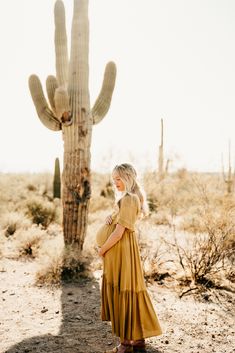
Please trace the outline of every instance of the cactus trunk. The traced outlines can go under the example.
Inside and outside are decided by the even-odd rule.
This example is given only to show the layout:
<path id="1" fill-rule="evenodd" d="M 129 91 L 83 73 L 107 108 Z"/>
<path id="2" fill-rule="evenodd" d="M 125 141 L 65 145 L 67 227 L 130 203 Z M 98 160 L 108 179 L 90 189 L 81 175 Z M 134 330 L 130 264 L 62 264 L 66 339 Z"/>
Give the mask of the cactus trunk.
<path id="1" fill-rule="evenodd" d="M 64 134 L 64 155 L 63 184 L 63 194 L 62 198 L 63 202 L 63 226 L 65 243 L 69 244 L 73 243 L 80 251 L 82 248 L 86 232 L 88 208 L 89 204 L 90 193 L 86 191 L 86 183 L 90 184 L 90 153 L 91 129 L 83 130 L 83 132 L 79 131 L 79 127 L 76 128 L 74 124 L 65 129 Z M 76 136 L 79 136 L 79 145 L 78 147 Z M 81 115 L 81 119 L 85 118 L 83 112 Z M 87 125 L 83 123 L 83 128 Z M 80 115 L 76 117 L 80 119 Z"/>
<path id="2" fill-rule="evenodd" d="M 47 91 L 50 107 L 43 93 L 41 83 L 37 76 L 33 75 L 29 78 L 29 85 L 31 93 L 39 118 L 45 126 L 54 131 L 62 130 L 64 145 L 64 164 L 62 176 L 63 188 L 62 196 L 63 210 L 63 226 L 65 243 L 74 246 L 81 252 L 86 232 L 89 203 L 91 190 L 90 183 L 90 149 L 92 133 L 92 127 L 103 119 L 109 108 L 115 83 L 116 73 L 116 67 L 113 62 L 109 62 L 106 67 L 101 91 L 92 109 L 90 107 L 90 100 L 88 83 L 89 77 L 88 55 L 89 41 L 88 0 L 74 0 L 74 9 L 72 25 L 70 59 L 68 56 L 64 6 L 62 0 L 57 0 L 55 4 L 55 41 L 56 63 L 56 77 L 50 75 L 47 80 Z"/>

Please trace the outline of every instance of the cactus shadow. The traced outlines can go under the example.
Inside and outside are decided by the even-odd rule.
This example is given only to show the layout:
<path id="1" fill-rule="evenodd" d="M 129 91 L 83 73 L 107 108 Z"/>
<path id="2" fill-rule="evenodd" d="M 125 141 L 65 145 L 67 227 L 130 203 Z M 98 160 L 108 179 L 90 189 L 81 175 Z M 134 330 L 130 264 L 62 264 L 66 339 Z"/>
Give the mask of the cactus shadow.
<path id="1" fill-rule="evenodd" d="M 147 345 L 147 352 L 150 353 L 163 353 L 163 350 L 157 349 L 157 348 L 150 345 Z"/>
<path id="2" fill-rule="evenodd" d="M 56 335 L 49 334 L 36 336 L 24 340 L 7 349 L 4 353 L 18 353 L 45 352 L 50 353 L 54 352 L 73 353 L 100 353 L 105 351 L 108 347 L 107 342 L 111 345 L 116 343 L 114 337 L 112 337 L 110 323 L 102 322 L 100 318 L 100 289 L 97 280 L 84 278 L 73 282 L 66 282 L 62 284 L 61 302 L 63 315 L 59 333 Z"/>

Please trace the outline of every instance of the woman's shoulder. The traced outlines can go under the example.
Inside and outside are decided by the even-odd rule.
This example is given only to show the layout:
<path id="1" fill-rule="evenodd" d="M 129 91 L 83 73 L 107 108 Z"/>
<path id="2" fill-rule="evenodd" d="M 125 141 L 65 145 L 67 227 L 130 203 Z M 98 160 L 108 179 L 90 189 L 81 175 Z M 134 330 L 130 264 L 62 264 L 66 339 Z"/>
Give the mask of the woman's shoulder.
<path id="1" fill-rule="evenodd" d="M 127 192 L 123 197 L 121 200 L 121 203 L 128 205 L 134 204 L 135 205 L 139 205 L 140 203 L 140 201 L 138 195 L 131 193 Z"/>

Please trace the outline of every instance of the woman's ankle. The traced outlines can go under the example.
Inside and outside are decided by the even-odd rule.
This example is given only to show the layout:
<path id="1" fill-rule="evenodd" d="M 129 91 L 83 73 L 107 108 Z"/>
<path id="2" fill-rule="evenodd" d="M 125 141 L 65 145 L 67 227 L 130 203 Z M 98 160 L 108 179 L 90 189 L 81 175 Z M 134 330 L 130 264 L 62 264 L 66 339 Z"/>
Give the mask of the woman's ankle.
<path id="1" fill-rule="evenodd" d="M 120 344 L 127 345 L 131 345 L 132 343 L 132 341 L 127 339 L 125 339 L 119 343 L 122 343 Z"/>
<path id="2" fill-rule="evenodd" d="M 145 347 L 145 339 L 141 339 L 137 340 L 133 340 L 132 343 L 133 346 L 139 346 L 137 347 L 141 346 L 139 347 Z"/>

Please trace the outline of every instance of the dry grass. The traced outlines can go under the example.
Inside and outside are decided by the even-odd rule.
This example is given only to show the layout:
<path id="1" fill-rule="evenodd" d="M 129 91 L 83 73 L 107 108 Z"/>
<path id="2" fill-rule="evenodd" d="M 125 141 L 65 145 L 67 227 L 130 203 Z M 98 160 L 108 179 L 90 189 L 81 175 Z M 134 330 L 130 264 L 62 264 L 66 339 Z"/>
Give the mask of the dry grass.
<path id="1" fill-rule="evenodd" d="M 57 230 L 57 235 L 55 235 L 52 228 L 51 230 L 50 237 L 46 239 L 41 249 L 40 254 L 38 260 L 40 267 L 36 274 L 36 284 L 41 285 L 51 285 L 60 284 L 61 280 L 61 276 L 63 268 L 63 254 L 64 244 L 63 239 L 62 232 Z"/>
<path id="2" fill-rule="evenodd" d="M 174 277 L 180 279 L 188 279 L 189 283 L 201 281 L 210 277 L 217 275 L 219 270 L 224 279 L 234 281 L 234 272 L 231 267 L 234 263 L 235 233 L 234 229 L 235 213 L 235 195 L 227 195 L 223 179 L 218 175 L 188 173 L 185 169 L 168 176 L 159 183 L 154 173 L 145 173 L 143 180 L 151 212 L 150 216 L 138 223 L 139 234 L 138 239 L 146 278 L 163 281 L 165 277 Z M 0 255 L 7 256 L 4 249 L 10 246 L 14 251 L 16 258 L 32 259 L 38 261 L 39 269 L 36 278 L 38 284 L 58 284 L 63 276 L 76 275 L 89 275 L 89 270 L 101 269 L 103 263 L 98 257 L 95 248 L 95 233 L 111 210 L 114 203 L 110 193 L 104 193 L 109 182 L 109 175 L 92 174 L 92 197 L 90 203 L 90 211 L 88 221 L 88 230 L 84 245 L 83 259 L 76 251 L 72 252 L 64 248 L 61 225 L 62 213 L 60 200 L 52 200 L 52 175 L 45 174 L 29 175 L 0 175 L 0 207 L 1 212 Z M 223 271 L 225 263 L 228 271 Z"/>
<path id="3" fill-rule="evenodd" d="M 55 205 L 51 202 L 45 200 L 41 197 L 33 197 L 29 199 L 28 199 L 26 203 L 26 212 L 27 216 L 32 219 L 32 222 L 38 225 L 40 224 L 44 227 L 47 228 L 50 224 L 56 220 L 56 209 Z"/>
<path id="4" fill-rule="evenodd" d="M 4 213 L 1 219 L 1 227 L 3 230 L 5 236 L 7 237 L 11 236 L 16 233 L 15 232 L 21 228 L 22 229 L 26 229 L 30 227 L 31 225 L 31 221 L 27 218 L 26 218 L 24 214 L 17 212 Z"/>
<path id="5" fill-rule="evenodd" d="M 35 225 L 32 225 L 32 227 L 27 229 L 28 230 L 20 229 L 15 233 L 16 244 L 15 242 L 18 255 L 19 257 L 24 256 L 24 257 L 35 258 L 39 256 L 42 245 L 45 240 L 47 236 L 47 235 L 46 231 L 39 226 Z"/>

